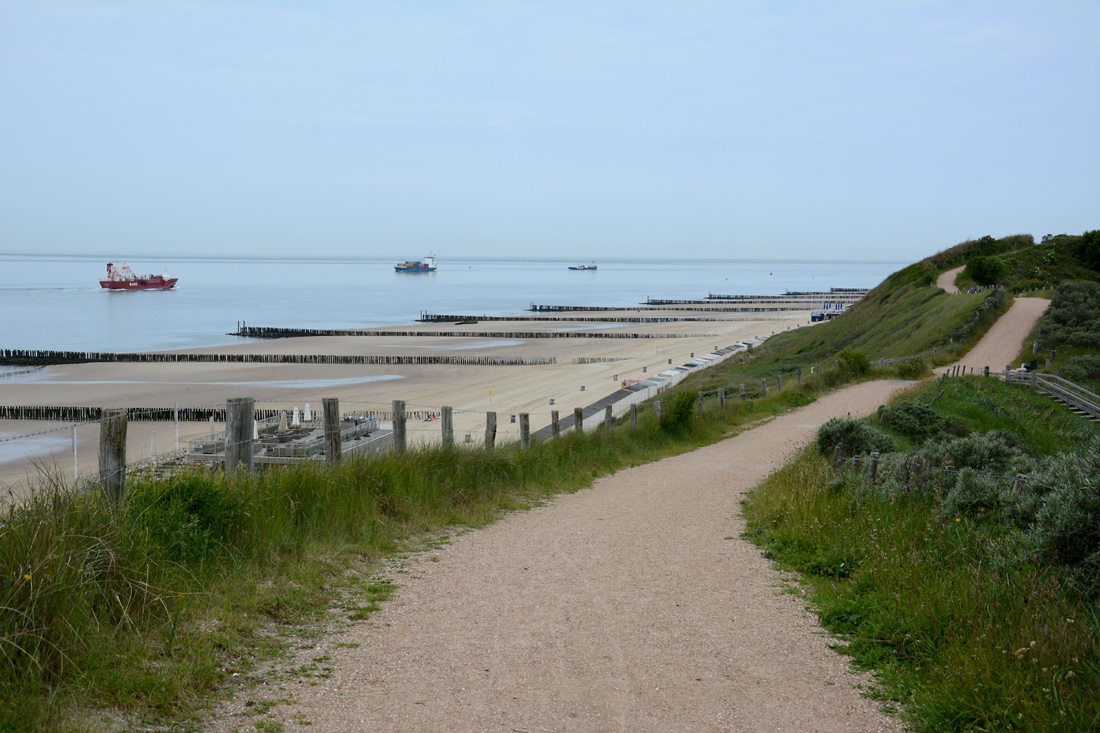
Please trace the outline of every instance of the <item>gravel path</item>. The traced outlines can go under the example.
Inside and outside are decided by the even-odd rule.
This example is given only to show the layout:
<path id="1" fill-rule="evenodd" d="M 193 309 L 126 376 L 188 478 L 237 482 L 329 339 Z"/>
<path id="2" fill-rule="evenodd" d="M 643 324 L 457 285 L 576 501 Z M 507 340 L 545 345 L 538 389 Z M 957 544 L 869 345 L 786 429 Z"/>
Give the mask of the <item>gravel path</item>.
<path id="1" fill-rule="evenodd" d="M 741 535 L 739 502 L 745 492 L 791 458 L 829 417 L 868 414 L 910 383 L 881 381 L 852 386 L 721 443 L 596 480 L 589 488 L 526 512 L 517 512 L 484 529 L 460 535 L 449 544 L 413 558 L 406 574 L 394 575 L 402 587 L 369 621 L 302 651 L 301 664 L 328 654 L 331 678 L 293 678 L 284 689 L 259 689 L 243 694 L 214 724 L 221 731 L 249 727 L 248 700 L 283 699 L 274 712 L 291 731 L 898 731 L 903 727 L 858 692 L 867 679 L 850 672 L 846 658 L 830 650 L 830 642 L 783 577 Z M 965 361 L 998 365 L 1012 358 L 1048 301 L 1020 298 Z"/>
<path id="2" fill-rule="evenodd" d="M 968 373 L 980 374 L 987 365 L 992 372 L 1003 371 L 1006 366 L 1019 367 L 1019 362 L 1014 363 L 1024 342 L 1050 303 L 1049 299 L 1035 298 L 1016 298 L 1009 310 L 997 321 L 975 347 L 956 363 L 965 366 Z M 941 373 L 951 367 L 943 367 L 936 372 Z"/>
<path id="3" fill-rule="evenodd" d="M 288 730 L 339 731 L 856 731 L 901 730 L 858 691 L 865 679 L 854 675 L 795 595 L 784 592 L 785 580 L 740 534 L 744 527 L 738 507 L 741 496 L 813 438 L 818 425 L 834 415 L 867 415 L 908 383 L 883 381 L 853 386 L 719 444 L 598 479 L 592 487 L 455 538 L 451 544 L 415 559 L 409 575 L 397 575 L 403 586 L 370 621 L 306 652 L 307 658 L 327 654 L 335 660 L 332 678 L 292 680 L 284 693 L 295 701 L 275 708 Z M 246 724 L 249 719 L 233 716 L 222 721 L 231 727 Z"/>
<path id="4" fill-rule="evenodd" d="M 956 276 L 964 270 L 966 266 L 961 266 L 942 273 L 937 280 L 936 285 L 949 294 L 958 294 L 960 291 L 955 284 Z"/>

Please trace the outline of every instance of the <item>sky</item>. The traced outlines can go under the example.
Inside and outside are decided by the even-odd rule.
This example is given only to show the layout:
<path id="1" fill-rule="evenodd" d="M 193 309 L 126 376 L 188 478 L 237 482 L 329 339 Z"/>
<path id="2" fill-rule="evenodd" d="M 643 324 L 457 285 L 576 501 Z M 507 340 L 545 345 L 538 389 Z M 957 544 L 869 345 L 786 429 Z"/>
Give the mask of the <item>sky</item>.
<path id="1" fill-rule="evenodd" d="M 916 260 L 972 237 L 1071 233 L 1100 228 L 1100 1 L 852 1 L 517 1 L 269 2 L 170 0 L 0 0 L 0 252 L 144 257 L 195 256 L 412 257 L 426 255 L 499 257 Z"/>

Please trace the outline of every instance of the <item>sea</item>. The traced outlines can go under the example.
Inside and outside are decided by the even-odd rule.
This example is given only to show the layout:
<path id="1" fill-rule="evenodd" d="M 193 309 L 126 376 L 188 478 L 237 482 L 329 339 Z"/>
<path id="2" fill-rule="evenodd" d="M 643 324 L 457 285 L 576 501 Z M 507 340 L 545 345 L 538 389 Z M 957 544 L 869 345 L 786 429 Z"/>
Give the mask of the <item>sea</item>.
<path id="1" fill-rule="evenodd" d="M 701 299 L 709 295 L 776 295 L 791 291 L 819 291 L 834 288 L 871 288 L 908 263 L 899 261 L 830 261 L 674 259 L 601 259 L 595 271 L 568 270 L 578 262 L 559 259 L 450 257 L 440 254 L 435 273 L 398 273 L 391 259 L 352 258 L 134 257 L 124 260 L 138 275 L 166 273 L 180 280 L 170 291 L 109 292 L 98 285 L 111 259 L 94 256 L 0 254 L 0 349 L 22 349 L 127 352 L 214 347 L 250 340 L 231 335 L 242 325 L 312 329 L 370 328 L 412 324 L 425 313 L 468 316 L 519 315 L 534 305 L 633 306 L 654 299 Z"/>

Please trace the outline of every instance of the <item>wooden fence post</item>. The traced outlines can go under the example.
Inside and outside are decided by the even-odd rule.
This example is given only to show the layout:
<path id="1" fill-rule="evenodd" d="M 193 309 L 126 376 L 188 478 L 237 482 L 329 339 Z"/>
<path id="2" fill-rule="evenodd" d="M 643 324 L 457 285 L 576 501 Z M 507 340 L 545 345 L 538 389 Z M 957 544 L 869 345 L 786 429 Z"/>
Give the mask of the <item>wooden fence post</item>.
<path id="1" fill-rule="evenodd" d="M 575 432 L 579 433 L 583 432 L 583 408 L 574 408 L 574 418 Z"/>
<path id="2" fill-rule="evenodd" d="M 447 447 L 454 446 L 453 419 L 453 410 L 451 406 L 442 406 L 441 411 L 442 435 L 442 444 Z"/>
<path id="3" fill-rule="evenodd" d="M 405 401 L 401 400 L 392 400 L 393 443 L 394 451 L 398 453 L 405 453 L 407 444 Z"/>
<path id="4" fill-rule="evenodd" d="M 519 423 L 521 447 L 524 449 L 529 449 L 531 445 L 529 413 L 519 413 Z"/>
<path id="5" fill-rule="evenodd" d="M 725 392 L 724 388 L 718 388 L 718 397 L 720 409 L 725 407 Z"/>
<path id="6" fill-rule="evenodd" d="M 703 410 L 703 406 L 704 396 L 703 391 L 699 390 L 697 396 L 697 412 L 702 415 Z"/>
<path id="7" fill-rule="evenodd" d="M 878 452 L 872 452 L 870 456 L 869 469 L 868 477 L 870 482 L 874 483 L 877 477 L 877 472 L 879 463 L 880 455 Z"/>
<path id="8" fill-rule="evenodd" d="M 746 398 L 746 387 L 744 383 L 743 383 L 741 384 L 740 385 L 740 398 L 743 402 Z"/>
<path id="9" fill-rule="evenodd" d="M 777 375 L 777 391 L 782 391 L 782 377 L 781 375 Z"/>
<path id="10" fill-rule="evenodd" d="M 1018 474 L 1015 478 L 1014 488 L 1013 486 L 1014 493 L 1019 494 L 1022 490 L 1027 480 L 1027 476 L 1023 474 Z"/>
<path id="11" fill-rule="evenodd" d="M 486 413 L 485 446 L 488 449 L 493 449 L 495 446 L 495 441 L 497 429 L 496 412 L 491 411 Z"/>
<path id="12" fill-rule="evenodd" d="M 766 378 L 761 380 L 761 396 L 766 398 L 767 394 L 767 382 Z"/>
<path id="13" fill-rule="evenodd" d="M 105 497 L 112 506 L 120 506 L 125 494 L 126 439 L 128 418 L 124 408 L 105 408 L 102 412 L 102 418 L 100 423 L 99 464 L 100 481 Z"/>
<path id="14" fill-rule="evenodd" d="M 342 445 L 340 424 L 339 403 L 338 398 L 323 398 L 324 445 L 327 463 L 334 463 L 340 461 L 342 457 Z"/>
<path id="15" fill-rule="evenodd" d="M 653 408 L 654 406 L 654 415 L 659 419 L 661 416 L 661 401 L 654 401 Z"/>
<path id="16" fill-rule="evenodd" d="M 239 467 L 248 472 L 253 471 L 254 400 L 250 398 L 231 398 L 227 400 L 225 435 L 225 469 L 228 474 L 235 474 Z"/>
<path id="17" fill-rule="evenodd" d="M 796 383 L 798 387 L 802 387 L 802 370 L 800 366 L 796 370 Z"/>
<path id="18" fill-rule="evenodd" d="M 631 404 L 630 409 L 630 420 L 632 428 L 637 428 L 637 404 Z"/>
<path id="19" fill-rule="evenodd" d="M 559 411 L 554 409 L 551 413 L 551 432 L 552 438 L 556 439 L 560 438 L 560 426 Z"/>
<path id="20" fill-rule="evenodd" d="M 611 430 L 613 426 L 612 405 L 605 405 L 604 426 L 606 430 Z"/>
<path id="21" fill-rule="evenodd" d="M 842 444 L 838 443 L 835 447 L 832 466 L 835 469 L 840 467 L 844 464 L 845 454 Z"/>

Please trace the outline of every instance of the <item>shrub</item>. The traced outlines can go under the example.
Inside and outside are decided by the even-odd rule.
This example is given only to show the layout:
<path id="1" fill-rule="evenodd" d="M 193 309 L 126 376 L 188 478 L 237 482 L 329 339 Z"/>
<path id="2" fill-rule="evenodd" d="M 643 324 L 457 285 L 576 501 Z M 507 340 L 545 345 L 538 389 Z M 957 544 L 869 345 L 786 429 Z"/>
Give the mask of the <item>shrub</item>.
<path id="1" fill-rule="evenodd" d="M 849 376 L 862 376 L 868 374 L 870 370 L 870 366 L 868 358 L 862 353 L 858 351 L 850 349 L 846 349 L 839 354 L 838 361 L 841 372 Z"/>
<path id="2" fill-rule="evenodd" d="M 1049 349 L 1058 348 L 1064 344 L 1083 347 L 1100 347 L 1100 284 L 1089 281 L 1073 281 L 1062 283 L 1057 289 L 1046 312 L 1041 320 L 1040 331 L 1040 342 L 1042 346 Z"/>
<path id="3" fill-rule="evenodd" d="M 1031 469 L 1035 463 L 1019 449 L 1019 440 L 1014 434 L 1001 430 L 995 430 L 982 433 L 976 433 L 960 438 L 952 438 L 933 441 L 926 444 L 921 451 L 929 465 L 957 469 L 968 468 L 983 469 L 1006 475 L 1011 475 Z"/>
<path id="4" fill-rule="evenodd" d="M 688 391 L 678 391 L 667 403 L 662 405 L 662 412 L 659 423 L 661 430 L 671 433 L 683 432 L 690 429 L 694 418 L 695 412 L 696 395 Z"/>
<path id="5" fill-rule="evenodd" d="M 896 369 L 898 376 L 904 379 L 908 379 L 915 380 L 923 378 L 931 373 L 931 367 L 924 359 L 919 356 L 914 356 L 908 360 L 897 365 Z"/>
<path id="6" fill-rule="evenodd" d="M 893 439 L 861 421 L 838 418 L 833 418 L 819 428 L 817 439 L 817 450 L 821 455 L 830 456 L 834 452 L 836 445 L 840 444 L 848 455 L 863 454 L 873 452 L 885 453 L 897 450 L 897 445 Z"/>
<path id="7" fill-rule="evenodd" d="M 903 401 L 894 404 L 883 412 L 882 419 L 883 423 L 895 431 L 918 442 L 922 442 L 946 431 L 946 421 L 927 405 L 910 401 Z"/>
<path id="8" fill-rule="evenodd" d="M 977 256 L 969 260 L 962 275 L 980 285 L 987 286 L 995 284 L 1004 278 L 1009 274 L 1009 267 L 1001 258 L 993 256 Z"/>
<path id="9" fill-rule="evenodd" d="M 1085 231 L 1077 240 L 1076 245 L 1076 253 L 1083 263 L 1095 270 L 1100 268 L 1100 230 Z"/>
<path id="10" fill-rule="evenodd" d="M 1100 379 L 1100 355 L 1092 354 L 1094 355 L 1080 355 L 1070 358 L 1066 363 L 1062 370 L 1062 375 L 1072 381 L 1077 381 L 1096 380 Z"/>
<path id="11" fill-rule="evenodd" d="M 1029 476 L 1028 487 L 1039 494 L 1036 510 L 1028 534 L 1029 544 L 1038 555 L 1052 558 L 1069 565 L 1080 565 L 1086 572 L 1090 592 L 1095 593 L 1100 589 L 1100 438 L 1093 438 L 1084 449 L 1072 456 L 1062 455 L 1044 461 L 1038 469 Z"/>

